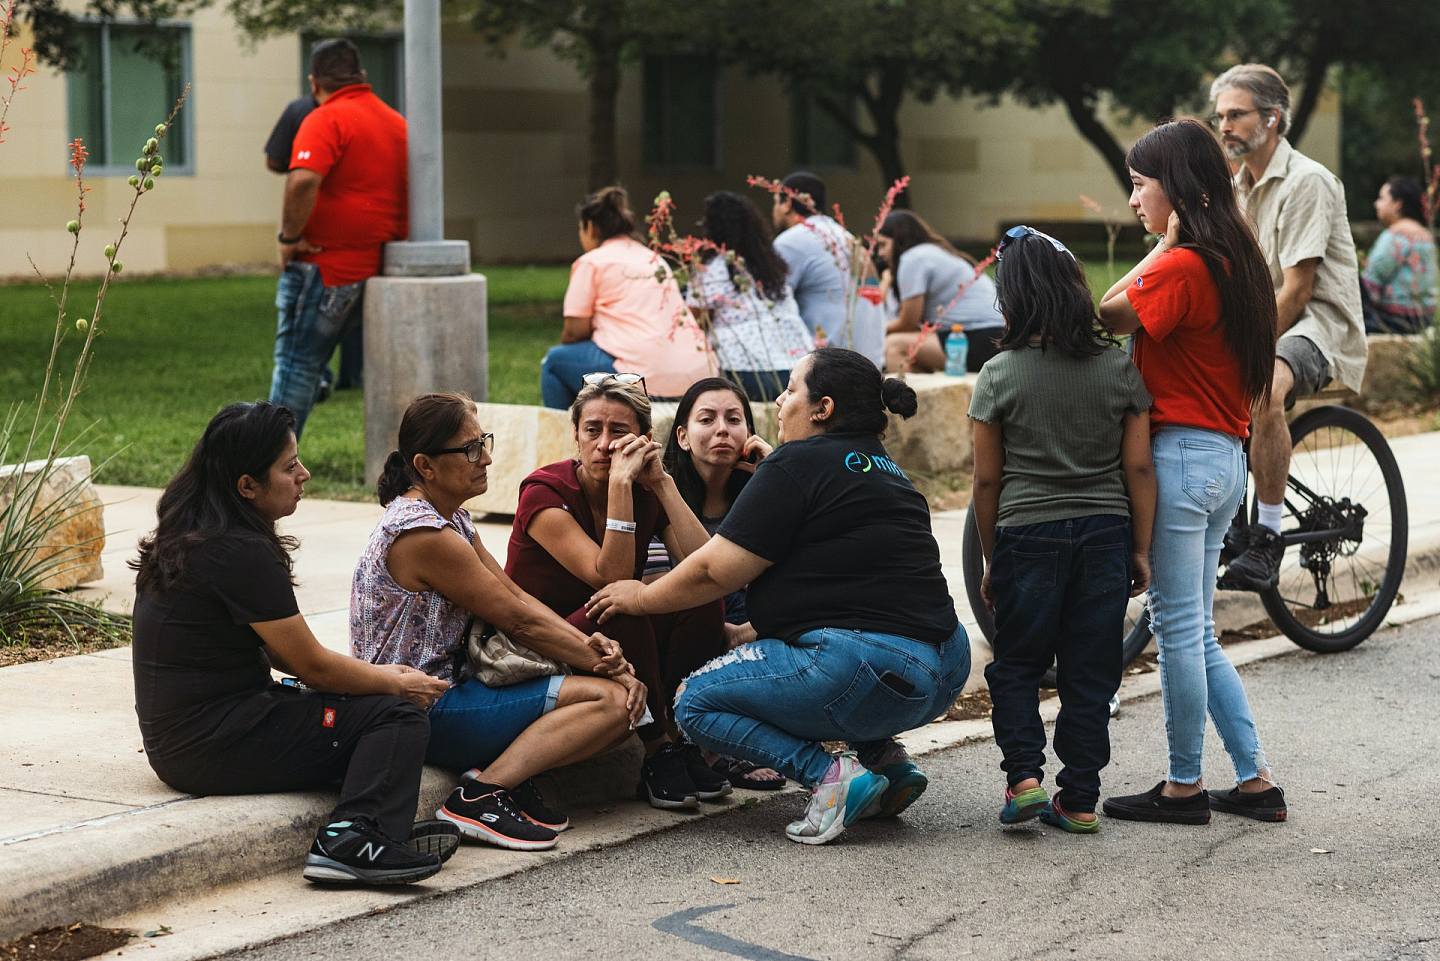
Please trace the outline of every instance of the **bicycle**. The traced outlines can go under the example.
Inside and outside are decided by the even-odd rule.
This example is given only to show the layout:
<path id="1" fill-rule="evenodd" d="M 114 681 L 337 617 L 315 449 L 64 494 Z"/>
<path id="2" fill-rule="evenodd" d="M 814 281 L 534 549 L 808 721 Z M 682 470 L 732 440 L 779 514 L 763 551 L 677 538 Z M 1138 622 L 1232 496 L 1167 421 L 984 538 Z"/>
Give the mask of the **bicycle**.
<path id="1" fill-rule="evenodd" d="M 1360 412 L 1338 405 L 1323 405 L 1304 412 L 1291 421 L 1292 455 L 1282 522 L 1282 537 L 1286 550 L 1277 587 L 1259 593 L 1264 609 L 1279 630 L 1302 648 L 1319 653 L 1336 653 L 1354 648 L 1379 627 L 1397 596 L 1405 571 L 1408 546 L 1408 511 L 1402 478 L 1393 453 L 1379 429 Z M 973 507 L 967 513 L 961 561 L 971 610 L 987 640 L 994 640 L 994 617 L 979 594 L 985 565 Z M 1131 600 L 1124 629 L 1123 660 L 1127 666 L 1140 655 L 1152 639 L 1148 594 Z M 1253 500 L 1248 489 L 1235 519 L 1236 526 L 1256 520 Z M 1053 687 L 1053 670 L 1045 682 Z M 1222 552 L 1222 567 L 1230 558 Z"/>

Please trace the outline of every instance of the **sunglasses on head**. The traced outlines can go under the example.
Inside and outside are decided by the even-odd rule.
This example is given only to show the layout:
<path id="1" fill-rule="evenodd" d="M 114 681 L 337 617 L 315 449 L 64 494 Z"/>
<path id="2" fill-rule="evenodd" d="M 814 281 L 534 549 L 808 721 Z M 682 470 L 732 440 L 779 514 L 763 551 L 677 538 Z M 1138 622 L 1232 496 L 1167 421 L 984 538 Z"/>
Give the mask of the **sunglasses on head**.
<path id="1" fill-rule="evenodd" d="M 612 383 L 627 386 L 639 384 L 642 390 L 648 398 L 644 375 L 631 373 L 595 372 L 583 375 L 582 382 L 588 386 L 604 387 Z"/>
<path id="2" fill-rule="evenodd" d="M 1074 256 L 1064 244 L 1052 236 L 1036 229 L 1025 225 L 1018 225 L 1006 231 L 996 250 L 996 260 L 1002 259 L 1007 246 L 1025 236 L 1030 235 L 1042 238 L 1047 241 L 1058 251 Z"/>

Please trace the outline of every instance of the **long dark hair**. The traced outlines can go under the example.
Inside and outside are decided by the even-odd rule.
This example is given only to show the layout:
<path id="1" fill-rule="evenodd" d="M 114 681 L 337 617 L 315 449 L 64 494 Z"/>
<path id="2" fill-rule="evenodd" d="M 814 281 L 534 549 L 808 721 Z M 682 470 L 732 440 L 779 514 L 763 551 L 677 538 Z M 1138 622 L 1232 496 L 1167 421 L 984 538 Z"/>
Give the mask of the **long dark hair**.
<path id="1" fill-rule="evenodd" d="M 267 542 L 288 571 L 294 571 L 290 552 L 299 546 L 294 537 L 278 535 L 274 522 L 263 517 L 239 491 L 236 484 L 245 474 L 265 484 L 268 474 L 295 432 L 295 418 L 288 409 L 265 402 L 229 404 L 212 418 L 184 466 L 167 485 L 158 501 L 156 529 L 140 541 L 139 556 L 128 563 L 137 573 L 137 591 L 167 591 L 183 576 L 190 550 L 213 538 L 223 538 L 240 531 L 257 534 Z"/>
<path id="2" fill-rule="evenodd" d="M 678 403 L 667 439 L 662 459 L 665 469 L 674 479 L 680 495 L 696 516 L 701 517 L 706 495 L 705 485 L 694 465 L 692 454 L 680 447 L 677 429 L 687 426 L 694 406 L 700 395 L 713 390 L 727 390 L 734 394 L 740 403 L 749 434 L 755 434 L 753 414 L 746 393 L 733 382 L 719 377 L 708 377 L 700 380 L 691 385 Z M 726 484 L 725 494 L 727 502 L 733 504 L 751 475 L 745 470 L 732 470 Z"/>
<path id="3" fill-rule="evenodd" d="M 382 506 L 388 506 L 393 500 L 418 483 L 419 479 L 412 467 L 415 455 L 427 454 L 443 447 L 462 427 L 466 416 L 476 413 L 474 402 L 468 394 L 457 392 L 441 392 L 420 395 L 411 402 L 403 415 L 398 436 L 399 446 L 388 455 L 376 487 L 378 500 Z"/>
<path id="4" fill-rule="evenodd" d="M 878 233 L 892 240 L 893 244 L 888 264 L 896 273 L 896 293 L 903 299 L 923 292 L 902 293 L 898 286 L 898 268 L 902 257 L 908 250 L 925 243 L 932 243 L 948 253 L 965 261 L 973 266 L 975 261 L 955 247 L 921 217 L 909 210 L 897 210 L 890 213 L 880 227 Z"/>
<path id="5" fill-rule="evenodd" d="M 1071 254 L 1059 250 L 1045 237 L 1027 234 L 1006 242 L 996 273 L 997 300 L 1005 321 L 1005 331 L 996 343 L 999 350 L 1026 348 L 1036 338 L 1042 351 L 1053 346 L 1066 355 L 1077 357 L 1094 356 L 1118 342 L 1100 325 L 1091 292 L 1080 264 Z"/>
<path id="6" fill-rule="evenodd" d="M 862 354 L 848 349 L 828 346 L 810 353 L 811 363 L 805 375 L 805 383 L 810 403 L 817 403 L 825 396 L 832 397 L 835 412 L 823 425 L 827 433 L 862 433 L 882 437 L 888 422 L 886 415 L 887 410 L 907 419 L 917 412 L 918 401 L 914 390 L 898 378 L 883 376 L 875 364 Z"/>
<path id="7" fill-rule="evenodd" d="M 1242 387 L 1249 403 L 1268 400 L 1273 376 L 1277 327 L 1277 308 L 1273 282 L 1264 256 L 1249 223 L 1236 203 L 1227 162 L 1213 134 L 1200 122 L 1187 119 L 1160 124 L 1137 142 L 1126 155 L 1127 166 L 1141 175 L 1158 180 L 1181 220 L 1180 245 L 1199 253 L 1220 295 L 1222 323 L 1225 341 L 1240 367 Z"/>
<path id="8" fill-rule="evenodd" d="M 613 237 L 633 235 L 636 230 L 636 218 L 629 205 L 628 194 L 620 185 L 613 185 L 601 189 L 587 196 L 576 208 L 577 219 L 582 224 L 589 224 L 595 227 L 602 242 Z"/>
<path id="9" fill-rule="evenodd" d="M 737 255 L 765 298 L 773 302 L 784 295 L 787 264 L 774 250 L 771 234 L 755 205 L 746 197 L 730 191 L 718 191 L 707 196 L 704 201 L 703 224 L 706 238 Z M 731 263 L 728 268 L 733 282 L 736 267 Z"/>
<path id="10" fill-rule="evenodd" d="M 1422 187 L 1418 179 L 1410 176 L 1394 176 L 1385 181 L 1392 198 L 1400 203 L 1402 217 L 1425 223 Z"/>

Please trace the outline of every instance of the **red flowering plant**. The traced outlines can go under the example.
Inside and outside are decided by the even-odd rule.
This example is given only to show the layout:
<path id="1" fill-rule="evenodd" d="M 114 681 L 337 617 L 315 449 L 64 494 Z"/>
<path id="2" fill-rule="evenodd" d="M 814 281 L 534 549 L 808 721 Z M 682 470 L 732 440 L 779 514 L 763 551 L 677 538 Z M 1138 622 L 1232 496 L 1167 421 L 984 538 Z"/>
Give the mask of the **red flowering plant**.
<path id="1" fill-rule="evenodd" d="M 87 427 L 67 437 L 65 432 L 92 361 L 109 286 L 124 267 L 118 258 L 138 203 L 163 173 L 163 157 L 158 150 L 187 94 L 182 94 L 165 122 L 157 125 L 138 153 L 135 173 L 127 182 L 134 191 L 115 238 L 103 247 L 107 268 L 91 305 L 75 313 L 70 298 L 87 210 L 86 144 L 78 137 L 68 145 L 74 188 L 74 216 L 64 227 L 72 238 L 67 266 L 58 281 L 47 278 L 32 258 L 31 266 L 49 290 L 55 312 L 50 351 L 33 410 L 27 414 L 23 405 L 14 405 L 0 422 L 0 464 L 13 463 L 15 467 L 0 467 L 0 644 L 28 643 L 31 638 L 59 631 L 77 642 L 76 628 L 91 629 L 113 637 L 121 635 L 128 620 L 67 596 L 51 586 L 83 564 L 88 542 L 56 545 L 51 535 L 71 518 L 93 508 L 81 498 L 87 478 L 58 473 L 62 459 L 74 453 L 89 431 Z M 10 131 L 3 122 L 16 95 L 25 89 L 23 79 L 33 71 L 33 54 L 22 49 L 20 65 L 12 67 L 6 85 L 0 87 L 0 133 Z M 0 0 L 0 60 L 10 46 L 17 0 Z M 84 336 L 68 376 L 61 366 L 62 347 L 72 330 Z"/>
<path id="2" fill-rule="evenodd" d="M 1413 103 L 1417 126 L 1417 133 L 1421 164 L 1424 180 L 1423 209 L 1427 225 L 1435 232 L 1437 215 L 1440 215 L 1440 163 L 1435 163 L 1432 149 L 1428 136 L 1429 119 L 1421 97 L 1415 97 Z"/>

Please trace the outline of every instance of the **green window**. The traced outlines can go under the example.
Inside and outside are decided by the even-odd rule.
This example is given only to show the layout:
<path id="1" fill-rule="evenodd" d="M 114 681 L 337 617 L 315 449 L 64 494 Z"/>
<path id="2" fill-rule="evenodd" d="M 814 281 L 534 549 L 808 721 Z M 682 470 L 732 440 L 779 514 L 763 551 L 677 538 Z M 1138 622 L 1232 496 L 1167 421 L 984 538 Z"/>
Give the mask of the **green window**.
<path id="1" fill-rule="evenodd" d="M 643 157 L 647 168 L 714 168 L 718 166 L 718 71 L 713 58 L 690 56 L 646 56 L 643 67 Z"/>
<path id="2" fill-rule="evenodd" d="M 792 98 L 793 146 L 798 166 L 814 169 L 854 169 L 856 165 L 856 149 L 854 141 L 843 126 L 811 97 L 798 93 Z M 851 100 L 846 105 L 852 122 L 855 114 L 855 102 Z"/>
<path id="3" fill-rule="evenodd" d="M 92 173 L 133 173 L 133 161 L 156 124 L 166 119 L 189 78 L 189 27 L 163 25 L 155 27 L 106 23 L 80 25 L 77 57 L 67 71 L 67 94 L 70 138 L 83 137 L 89 151 Z M 182 111 L 161 146 L 167 172 L 189 172 L 190 162 L 188 111 Z"/>
<path id="4" fill-rule="evenodd" d="M 352 35 L 344 37 L 355 45 L 359 53 L 361 62 L 374 93 L 394 109 L 403 113 L 403 37 L 399 35 Z M 314 44 L 324 39 L 332 39 L 331 35 L 306 34 L 301 37 L 301 96 L 309 93 L 308 79 L 310 51 Z"/>

